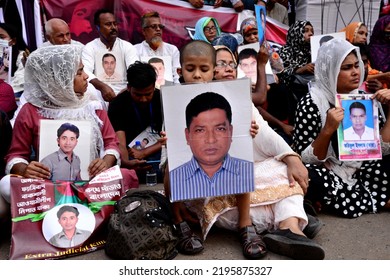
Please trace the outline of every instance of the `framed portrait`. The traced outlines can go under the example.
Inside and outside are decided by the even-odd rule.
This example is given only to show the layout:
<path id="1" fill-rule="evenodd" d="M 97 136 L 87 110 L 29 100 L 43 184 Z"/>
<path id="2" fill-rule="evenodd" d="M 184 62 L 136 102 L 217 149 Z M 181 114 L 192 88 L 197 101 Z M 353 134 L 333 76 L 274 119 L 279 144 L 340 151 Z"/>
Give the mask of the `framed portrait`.
<path id="1" fill-rule="evenodd" d="M 252 106 L 250 84 L 249 78 L 230 81 L 220 81 L 197 84 L 186 84 L 178 86 L 168 86 L 162 88 L 162 96 L 164 112 L 165 128 L 167 135 L 167 152 L 169 160 L 169 171 L 171 190 L 171 200 L 175 201 L 230 194 L 249 192 L 254 191 L 253 170 L 253 145 L 250 133 L 252 114 Z M 200 167 L 199 171 L 204 175 L 205 166 L 209 164 L 215 166 L 222 162 L 227 164 L 231 160 L 236 164 L 244 166 L 241 175 L 233 176 L 232 173 L 226 177 L 222 172 L 215 176 L 208 173 L 210 181 L 205 177 L 195 179 L 199 174 L 187 177 L 188 167 L 193 163 Z M 219 104 L 224 104 L 221 108 L 214 105 L 217 99 Z M 231 121 L 228 116 L 227 106 L 231 112 Z M 208 134 L 211 138 L 207 139 Z"/>
<path id="2" fill-rule="evenodd" d="M 91 145 L 92 129 L 90 121 L 60 120 L 54 120 L 48 119 L 40 121 L 39 142 L 39 149 L 38 153 L 39 157 L 39 161 L 50 167 L 52 171 L 52 180 L 56 180 L 56 178 L 61 178 L 60 180 L 78 181 L 89 180 L 88 167 L 92 159 L 91 156 Z M 64 173 L 62 165 L 64 160 L 70 160 L 63 158 L 70 154 L 73 155 L 70 174 Z M 80 170 L 80 174 L 76 171 L 72 171 L 77 169 Z M 57 159 L 61 159 L 59 163 Z M 60 137 L 57 136 L 61 133 Z"/>
<path id="3" fill-rule="evenodd" d="M 354 95 L 336 94 L 336 106 L 341 106 L 344 110 L 344 118 L 337 131 L 339 152 L 339 159 L 344 161 L 355 160 L 367 160 L 380 159 L 382 158 L 380 142 L 378 111 L 378 104 L 376 100 L 370 99 L 371 94 L 358 94 Z"/>

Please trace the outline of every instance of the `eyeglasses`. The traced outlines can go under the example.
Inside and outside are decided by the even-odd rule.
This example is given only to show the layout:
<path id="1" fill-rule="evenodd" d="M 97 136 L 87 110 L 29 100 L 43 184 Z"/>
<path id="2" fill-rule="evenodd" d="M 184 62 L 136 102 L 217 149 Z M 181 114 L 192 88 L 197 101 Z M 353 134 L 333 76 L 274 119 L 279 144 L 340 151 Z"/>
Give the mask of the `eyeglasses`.
<path id="1" fill-rule="evenodd" d="M 237 68 L 237 64 L 233 62 L 227 63 L 224 61 L 218 61 L 216 64 L 217 67 L 226 68 L 228 66 L 232 68 L 232 69 L 236 69 Z"/>
<path id="2" fill-rule="evenodd" d="M 216 31 L 216 27 L 214 26 L 210 27 L 204 27 L 203 31 L 204 29 L 204 32 L 210 33 L 208 32 L 215 31 Z"/>
<path id="3" fill-rule="evenodd" d="M 152 24 L 154 25 L 149 25 L 144 27 L 144 29 L 149 28 L 154 29 L 152 30 L 157 30 L 158 28 L 162 30 L 166 27 L 162 24 Z"/>

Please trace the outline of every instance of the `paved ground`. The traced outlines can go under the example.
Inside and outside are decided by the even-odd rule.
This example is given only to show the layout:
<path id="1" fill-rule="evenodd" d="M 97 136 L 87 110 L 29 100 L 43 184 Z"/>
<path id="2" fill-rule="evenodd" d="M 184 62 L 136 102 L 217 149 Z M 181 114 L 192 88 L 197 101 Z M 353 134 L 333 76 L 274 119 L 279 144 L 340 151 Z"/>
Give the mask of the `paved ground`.
<path id="1" fill-rule="evenodd" d="M 368 214 L 356 219 L 344 219 L 322 214 L 318 217 L 326 224 L 316 237 L 315 240 L 324 247 L 326 254 L 325 259 L 330 260 L 390 260 L 390 212 L 386 212 L 378 214 Z M 214 228 L 210 233 L 205 243 L 205 250 L 201 253 L 195 256 L 177 255 L 176 260 L 240 260 L 244 258 L 241 252 L 241 247 L 236 234 L 225 230 Z M 109 259 L 105 254 L 103 249 L 95 252 L 71 258 L 78 260 L 100 260 Z M 10 238 L 3 237 L 0 241 L 0 260 L 6 260 L 8 256 L 10 244 Z M 284 257 L 274 254 L 271 252 L 264 258 L 269 260 L 288 259 Z"/>

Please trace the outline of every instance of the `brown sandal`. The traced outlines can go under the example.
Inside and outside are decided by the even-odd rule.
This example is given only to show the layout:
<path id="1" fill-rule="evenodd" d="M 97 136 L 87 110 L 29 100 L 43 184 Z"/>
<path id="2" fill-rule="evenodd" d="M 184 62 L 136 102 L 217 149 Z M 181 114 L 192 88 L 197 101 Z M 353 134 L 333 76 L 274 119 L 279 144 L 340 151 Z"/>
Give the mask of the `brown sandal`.
<path id="1" fill-rule="evenodd" d="M 262 239 L 263 238 L 259 235 L 257 233 L 254 226 L 252 225 L 253 226 L 248 226 L 241 228 L 239 232 L 241 240 L 243 251 L 244 256 L 249 259 L 258 259 L 264 257 L 267 253 L 266 246 Z"/>
<path id="2" fill-rule="evenodd" d="M 175 225 L 174 224 L 175 231 L 178 237 L 178 239 L 177 248 L 180 253 L 190 255 L 196 254 L 200 252 L 204 249 L 202 242 L 202 240 L 198 236 L 193 233 L 187 222 L 184 221 L 180 223 Z"/>

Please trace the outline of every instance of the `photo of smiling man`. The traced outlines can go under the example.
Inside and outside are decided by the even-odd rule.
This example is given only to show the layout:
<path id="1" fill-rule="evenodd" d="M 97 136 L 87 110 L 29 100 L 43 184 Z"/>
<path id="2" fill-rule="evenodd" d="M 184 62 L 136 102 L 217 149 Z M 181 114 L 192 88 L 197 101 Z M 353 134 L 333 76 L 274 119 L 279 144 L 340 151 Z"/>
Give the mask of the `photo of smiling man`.
<path id="1" fill-rule="evenodd" d="M 67 181 L 82 180 L 80 175 L 81 169 L 80 165 L 81 163 L 80 158 L 73 152 L 75 148 L 78 143 L 78 139 L 80 135 L 79 128 L 71 123 L 64 123 L 58 128 L 57 133 L 57 142 L 59 149 L 53 153 L 50 154 L 41 160 L 41 163 L 49 167 L 51 175 L 50 180 L 69 180 Z"/>

